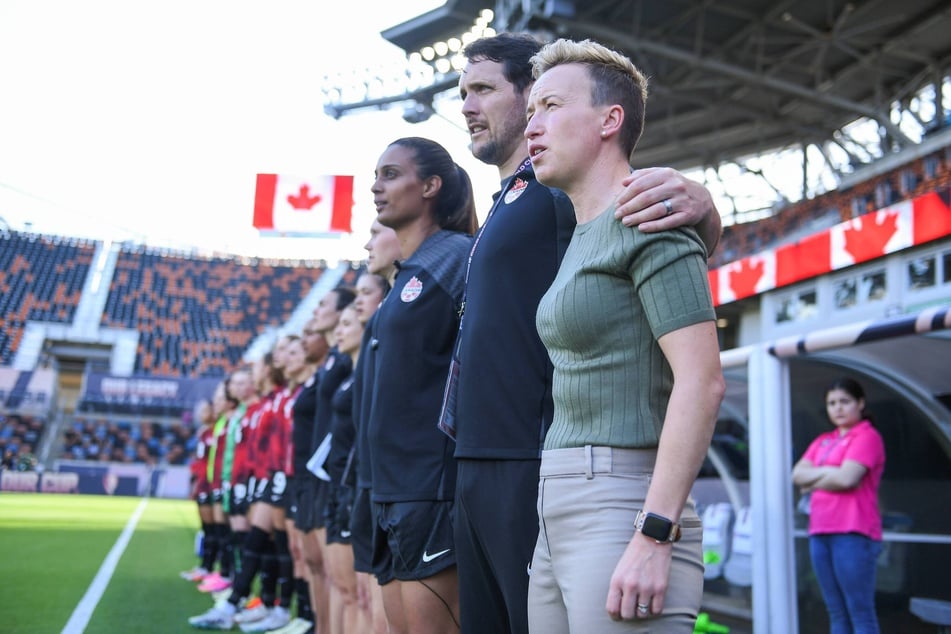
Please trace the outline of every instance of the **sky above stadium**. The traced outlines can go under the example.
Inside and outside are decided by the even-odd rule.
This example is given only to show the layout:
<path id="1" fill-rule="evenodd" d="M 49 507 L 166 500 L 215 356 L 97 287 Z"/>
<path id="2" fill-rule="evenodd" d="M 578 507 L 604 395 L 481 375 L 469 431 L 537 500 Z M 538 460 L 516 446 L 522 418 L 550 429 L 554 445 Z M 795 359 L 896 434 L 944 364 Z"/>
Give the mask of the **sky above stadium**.
<path id="1" fill-rule="evenodd" d="M 320 2 L 315 0 L 163 2 L 2 0 L 0 12 L 0 217 L 13 229 L 102 239 L 146 241 L 156 245 L 273 257 L 359 259 L 374 212 L 369 189 L 376 160 L 389 141 L 407 135 L 427 136 L 443 143 L 473 177 L 480 208 L 488 208 L 489 197 L 497 186 L 497 171 L 471 158 L 457 100 L 436 108 L 440 115 L 415 126 L 402 120 L 402 108 L 351 114 L 335 121 L 323 113 L 325 76 L 359 77 L 382 66 L 402 64 L 404 53 L 381 38 L 378 32 L 443 4 L 442 0 Z M 333 240 L 263 237 L 251 226 L 256 173 L 308 175 L 354 174 L 354 234 Z"/>

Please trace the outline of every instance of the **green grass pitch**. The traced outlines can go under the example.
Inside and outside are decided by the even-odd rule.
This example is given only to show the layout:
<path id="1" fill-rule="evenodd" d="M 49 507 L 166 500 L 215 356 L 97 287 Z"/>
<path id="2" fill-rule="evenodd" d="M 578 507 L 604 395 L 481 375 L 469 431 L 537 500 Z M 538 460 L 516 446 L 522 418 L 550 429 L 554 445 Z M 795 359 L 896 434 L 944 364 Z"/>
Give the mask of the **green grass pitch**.
<path id="1" fill-rule="evenodd" d="M 7 633 L 40 634 L 61 632 L 139 503 L 139 498 L 71 495 L 2 493 L 0 499 L 0 601 L 2 617 L 0 631 Z M 150 499 L 103 595 L 85 631 L 90 634 L 197 632 L 187 625 L 187 617 L 202 612 L 211 606 L 211 598 L 196 591 L 194 585 L 179 578 L 178 573 L 195 565 L 194 538 L 199 525 L 194 501 Z"/>

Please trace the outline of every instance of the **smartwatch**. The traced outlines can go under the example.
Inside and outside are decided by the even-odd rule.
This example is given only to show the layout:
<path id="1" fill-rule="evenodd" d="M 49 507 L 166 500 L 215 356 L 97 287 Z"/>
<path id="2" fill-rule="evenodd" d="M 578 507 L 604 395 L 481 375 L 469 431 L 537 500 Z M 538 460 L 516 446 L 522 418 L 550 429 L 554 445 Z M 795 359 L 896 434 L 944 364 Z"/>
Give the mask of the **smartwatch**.
<path id="1" fill-rule="evenodd" d="M 637 514 L 634 525 L 635 531 L 639 531 L 646 536 L 652 538 L 658 543 L 672 543 L 681 540 L 681 529 L 680 525 L 665 517 L 652 513 L 641 510 Z"/>

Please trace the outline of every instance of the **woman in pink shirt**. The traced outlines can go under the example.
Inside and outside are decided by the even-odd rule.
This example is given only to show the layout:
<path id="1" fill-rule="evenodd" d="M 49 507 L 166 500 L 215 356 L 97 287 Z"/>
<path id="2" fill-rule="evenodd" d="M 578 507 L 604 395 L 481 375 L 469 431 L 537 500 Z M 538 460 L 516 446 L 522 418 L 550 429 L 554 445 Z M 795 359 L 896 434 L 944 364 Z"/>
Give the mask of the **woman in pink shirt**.
<path id="1" fill-rule="evenodd" d="M 810 551 L 814 569 L 829 614 L 831 634 L 866 634 L 879 632 L 874 602 L 876 560 L 881 548 L 882 528 L 877 496 L 885 461 L 883 440 L 865 413 L 865 393 L 855 380 L 844 378 L 836 381 L 827 389 L 825 398 L 827 413 L 835 429 L 822 434 L 813 441 L 792 471 L 793 481 L 805 495 L 810 495 Z"/>

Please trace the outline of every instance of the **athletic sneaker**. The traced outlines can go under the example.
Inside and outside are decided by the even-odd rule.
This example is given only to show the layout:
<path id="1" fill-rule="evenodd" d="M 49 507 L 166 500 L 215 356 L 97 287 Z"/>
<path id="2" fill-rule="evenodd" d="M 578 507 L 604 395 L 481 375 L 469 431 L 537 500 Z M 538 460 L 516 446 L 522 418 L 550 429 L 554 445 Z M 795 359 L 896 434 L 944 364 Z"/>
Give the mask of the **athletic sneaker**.
<path id="1" fill-rule="evenodd" d="M 231 630 L 234 624 L 234 614 L 235 608 L 226 602 L 220 605 L 217 605 L 206 612 L 202 614 L 188 619 L 190 625 L 199 629 L 212 630 Z"/>
<path id="2" fill-rule="evenodd" d="M 232 583 L 230 580 L 217 573 L 213 573 L 209 575 L 199 584 L 198 589 L 201 592 L 217 592 L 231 588 Z"/>
<path id="3" fill-rule="evenodd" d="M 247 606 L 235 615 L 234 621 L 239 624 L 251 623 L 263 620 L 265 618 L 271 613 L 268 607 L 258 600 L 255 606 Z"/>
<path id="4" fill-rule="evenodd" d="M 299 617 L 290 621 L 288 624 L 281 628 L 267 632 L 266 634 L 306 634 L 313 631 L 313 623 L 305 619 Z"/>
<path id="5" fill-rule="evenodd" d="M 181 572 L 180 575 L 183 579 L 194 582 L 200 582 L 209 574 L 208 570 L 199 566 L 190 570 Z"/>
<path id="6" fill-rule="evenodd" d="M 213 601 L 216 605 L 223 601 L 227 601 L 230 597 L 233 591 L 229 588 L 218 591 L 211 592 L 210 594 Z"/>
<path id="7" fill-rule="evenodd" d="M 275 606 L 266 618 L 252 623 L 246 623 L 241 625 L 242 632 L 267 632 L 281 628 L 288 624 L 290 620 L 290 614 L 287 608 L 280 606 Z"/>

